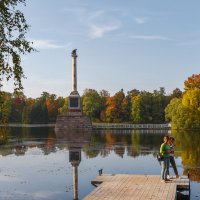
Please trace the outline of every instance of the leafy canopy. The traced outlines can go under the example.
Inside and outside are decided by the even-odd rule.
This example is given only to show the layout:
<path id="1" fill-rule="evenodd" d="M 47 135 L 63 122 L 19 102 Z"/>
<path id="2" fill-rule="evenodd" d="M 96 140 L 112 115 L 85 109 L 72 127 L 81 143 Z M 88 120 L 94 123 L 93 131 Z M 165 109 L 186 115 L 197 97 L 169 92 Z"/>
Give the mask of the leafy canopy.
<path id="1" fill-rule="evenodd" d="M 200 90 L 200 74 L 194 74 L 191 76 L 187 78 L 189 79 L 185 80 L 184 84 L 185 88 L 186 91 L 190 89 L 199 88 Z"/>
<path id="2" fill-rule="evenodd" d="M 31 46 L 32 43 L 26 40 L 25 35 L 29 29 L 29 25 L 27 23 L 23 13 L 17 8 L 21 4 L 26 5 L 24 0 L 1 0 L 0 3 L 0 85 L 4 79 L 7 81 L 13 78 L 14 80 L 15 91 L 19 91 L 23 89 L 21 80 L 25 77 L 21 64 L 21 56 L 36 50 Z"/>

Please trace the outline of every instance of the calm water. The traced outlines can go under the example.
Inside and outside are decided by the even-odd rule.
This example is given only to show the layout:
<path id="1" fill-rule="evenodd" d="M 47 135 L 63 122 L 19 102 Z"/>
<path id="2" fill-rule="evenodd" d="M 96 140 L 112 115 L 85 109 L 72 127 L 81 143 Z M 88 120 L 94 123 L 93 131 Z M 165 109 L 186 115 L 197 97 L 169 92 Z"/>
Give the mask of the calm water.
<path id="1" fill-rule="evenodd" d="M 19 200 L 29 200 L 33 199 L 42 200 L 72 200 L 74 195 L 78 195 L 80 200 L 82 199 L 95 188 L 91 184 L 91 180 L 95 178 L 98 174 L 98 169 L 103 169 L 103 173 L 149 174 L 160 174 L 160 166 L 155 157 L 156 153 L 159 149 L 162 139 L 165 134 L 172 134 L 176 140 L 176 161 L 178 169 L 180 175 L 185 174 L 190 170 L 191 182 L 191 200 L 195 200 L 200 199 L 200 133 L 196 132 L 176 132 L 168 133 L 165 131 L 160 132 L 158 131 L 108 131 L 110 130 L 94 131 L 91 133 L 69 133 L 63 138 L 61 134 L 55 134 L 53 128 L 12 128 L 3 133 L 9 136 L 9 143 L 0 146 L 0 199 Z M 77 193 L 73 185 L 73 177 L 77 178 L 78 175 L 78 181 L 76 185 Z M 73 173 L 76 168 L 78 173 Z M 173 174 L 172 168 L 170 171 Z"/>

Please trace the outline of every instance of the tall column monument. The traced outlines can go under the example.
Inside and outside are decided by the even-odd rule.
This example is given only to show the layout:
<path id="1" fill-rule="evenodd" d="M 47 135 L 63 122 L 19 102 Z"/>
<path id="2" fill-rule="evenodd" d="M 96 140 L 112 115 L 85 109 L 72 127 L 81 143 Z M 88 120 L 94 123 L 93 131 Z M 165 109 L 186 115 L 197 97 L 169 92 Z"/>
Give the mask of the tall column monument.
<path id="1" fill-rule="evenodd" d="M 92 124 L 90 118 L 83 114 L 82 112 L 81 103 L 81 99 L 77 89 L 77 52 L 76 54 L 77 49 L 74 49 L 71 54 L 72 60 L 72 90 L 69 96 L 68 97 L 68 111 L 65 113 L 63 113 L 57 117 L 56 125 L 55 126 L 55 130 L 56 132 L 60 132 L 63 134 L 65 134 L 65 132 L 81 130 L 81 131 L 90 130 L 92 129 Z"/>
<path id="2" fill-rule="evenodd" d="M 74 49 L 71 54 L 72 58 L 72 91 L 69 96 L 69 113 L 67 114 L 76 115 L 80 115 L 82 114 L 81 105 L 80 96 L 77 90 L 77 57 L 78 57 L 76 52 L 77 50 L 78 49 Z"/>

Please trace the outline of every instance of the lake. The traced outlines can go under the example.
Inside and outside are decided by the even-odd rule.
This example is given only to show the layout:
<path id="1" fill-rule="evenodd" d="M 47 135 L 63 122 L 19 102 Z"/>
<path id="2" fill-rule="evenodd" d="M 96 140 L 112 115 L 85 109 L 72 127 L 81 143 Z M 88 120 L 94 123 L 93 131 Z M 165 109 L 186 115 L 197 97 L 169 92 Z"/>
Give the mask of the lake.
<path id="1" fill-rule="evenodd" d="M 2 134 L 8 136 L 8 142 L 0 146 L 0 199 L 19 200 L 46 200 L 71 200 L 77 196 L 82 199 L 95 188 L 90 182 L 98 175 L 100 169 L 103 169 L 103 173 L 138 174 L 149 174 L 156 175 L 160 174 L 160 165 L 156 158 L 156 154 L 158 151 L 164 135 L 173 135 L 175 138 L 175 158 L 178 170 L 180 175 L 190 173 L 191 181 L 191 200 L 195 200 L 200 199 L 200 132 L 192 132 L 180 131 L 180 132 L 161 130 L 94 130 L 89 133 L 72 133 L 66 134 L 63 138 L 61 133 L 55 133 L 53 128 L 44 127 L 42 128 L 11 128 L 4 130 Z M 170 168 L 170 175 L 174 174 L 172 168 Z"/>

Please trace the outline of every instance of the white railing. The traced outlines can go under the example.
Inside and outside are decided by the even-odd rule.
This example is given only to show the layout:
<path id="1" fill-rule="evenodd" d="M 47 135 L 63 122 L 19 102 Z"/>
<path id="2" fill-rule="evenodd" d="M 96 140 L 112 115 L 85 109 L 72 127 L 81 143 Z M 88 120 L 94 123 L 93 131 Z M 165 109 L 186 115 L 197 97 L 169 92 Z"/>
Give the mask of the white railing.
<path id="1" fill-rule="evenodd" d="M 92 123 L 93 128 L 98 129 L 169 129 L 171 128 L 171 124 L 165 123 L 167 124 L 131 124 L 115 123 Z"/>

